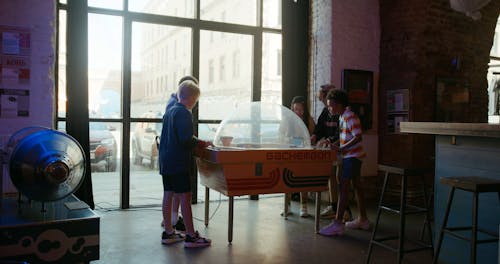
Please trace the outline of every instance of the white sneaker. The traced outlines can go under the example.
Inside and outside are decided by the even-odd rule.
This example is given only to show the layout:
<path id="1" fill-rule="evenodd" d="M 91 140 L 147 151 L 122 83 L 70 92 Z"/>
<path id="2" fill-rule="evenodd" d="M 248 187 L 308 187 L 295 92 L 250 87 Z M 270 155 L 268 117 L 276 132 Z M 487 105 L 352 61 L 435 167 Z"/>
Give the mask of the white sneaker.
<path id="1" fill-rule="evenodd" d="M 186 234 L 184 246 L 187 248 L 191 248 L 206 247 L 211 245 L 211 240 L 207 238 L 201 237 L 198 232 L 199 231 L 195 231 L 195 234 L 191 236 Z"/>
<path id="2" fill-rule="evenodd" d="M 282 216 L 289 216 L 293 214 L 291 211 L 287 211 L 285 214 L 285 211 L 283 211 L 279 214 Z"/>
<path id="3" fill-rule="evenodd" d="M 333 207 L 330 205 L 324 209 L 320 214 L 321 218 L 328 219 L 334 218 L 336 213 L 336 207 L 334 211 Z"/>
<path id="4" fill-rule="evenodd" d="M 344 224 L 340 223 L 335 222 L 337 221 L 332 221 L 332 223 L 331 224 L 327 226 L 322 228 L 319 232 L 319 234 L 326 236 L 342 236 L 344 233 Z"/>
<path id="5" fill-rule="evenodd" d="M 181 234 L 177 232 L 174 230 L 171 234 L 167 234 L 164 230 L 162 233 L 161 243 L 165 245 L 169 245 L 177 242 L 184 241 L 185 239 L 185 237 Z"/>
<path id="6" fill-rule="evenodd" d="M 349 221 L 345 223 L 345 227 L 350 229 L 354 229 L 369 230 L 370 226 L 370 223 L 368 219 L 364 221 L 362 221 L 358 218 L 352 221 Z"/>
<path id="7" fill-rule="evenodd" d="M 310 215 L 307 210 L 307 207 L 302 207 L 300 211 L 300 217 L 307 218 L 305 217 L 310 217 Z"/>

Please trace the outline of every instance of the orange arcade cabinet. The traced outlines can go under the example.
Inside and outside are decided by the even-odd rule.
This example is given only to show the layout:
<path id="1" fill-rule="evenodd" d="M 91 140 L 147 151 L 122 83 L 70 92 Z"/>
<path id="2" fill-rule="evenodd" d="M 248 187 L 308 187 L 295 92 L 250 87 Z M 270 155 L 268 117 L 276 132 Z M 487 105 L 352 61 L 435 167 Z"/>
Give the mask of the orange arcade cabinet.
<path id="1" fill-rule="evenodd" d="M 315 227 L 317 232 L 319 227 L 319 212 L 320 192 L 328 189 L 328 180 L 333 172 L 332 165 L 337 159 L 336 152 L 329 150 L 312 148 L 310 142 L 310 136 L 308 130 L 301 119 L 289 109 L 277 104 L 269 104 L 257 102 L 240 105 L 229 117 L 222 121 L 214 137 L 214 146 L 197 152 L 197 164 L 201 184 L 206 187 L 205 204 L 205 225 L 208 225 L 209 188 L 215 190 L 229 197 L 228 241 L 232 242 L 234 196 L 278 193 L 309 192 L 316 192 L 316 202 Z"/>

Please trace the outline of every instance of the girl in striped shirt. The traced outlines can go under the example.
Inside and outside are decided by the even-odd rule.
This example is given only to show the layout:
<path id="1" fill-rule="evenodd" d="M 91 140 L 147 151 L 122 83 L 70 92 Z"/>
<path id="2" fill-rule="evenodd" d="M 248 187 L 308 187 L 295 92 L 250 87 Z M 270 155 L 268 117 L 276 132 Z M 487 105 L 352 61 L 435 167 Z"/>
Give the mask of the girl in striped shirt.
<path id="1" fill-rule="evenodd" d="M 344 231 L 344 225 L 342 222 L 342 217 L 347 206 L 349 182 L 352 178 L 357 200 L 359 214 L 357 219 L 345 223 L 345 227 L 352 229 L 358 229 L 369 230 L 370 223 L 367 217 L 364 199 L 364 193 L 360 182 L 362 158 L 365 156 L 362 145 L 362 133 L 360 119 L 348 107 L 348 96 L 346 92 L 338 89 L 333 89 L 327 95 L 327 107 L 331 114 L 340 114 L 339 121 L 340 137 L 339 141 L 331 145 L 332 149 L 340 152 L 342 156 L 342 174 L 340 179 L 338 204 L 336 216 L 331 224 L 321 229 L 320 234 L 327 236 L 343 235 Z"/>

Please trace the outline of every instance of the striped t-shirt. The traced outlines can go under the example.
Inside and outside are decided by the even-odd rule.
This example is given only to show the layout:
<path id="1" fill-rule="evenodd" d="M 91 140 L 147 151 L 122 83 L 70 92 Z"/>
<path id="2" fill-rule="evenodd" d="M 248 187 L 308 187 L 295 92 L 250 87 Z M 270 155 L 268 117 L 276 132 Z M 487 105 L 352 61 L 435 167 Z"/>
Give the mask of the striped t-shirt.
<path id="1" fill-rule="evenodd" d="M 361 124 L 359 119 L 354 112 L 353 112 L 348 108 L 346 108 L 339 118 L 340 136 L 340 146 L 342 147 L 353 138 L 357 135 L 362 136 Z M 363 149 L 361 141 L 347 148 L 342 148 L 342 154 L 343 158 L 348 158 L 353 157 L 358 158 L 362 158 L 366 155 Z"/>

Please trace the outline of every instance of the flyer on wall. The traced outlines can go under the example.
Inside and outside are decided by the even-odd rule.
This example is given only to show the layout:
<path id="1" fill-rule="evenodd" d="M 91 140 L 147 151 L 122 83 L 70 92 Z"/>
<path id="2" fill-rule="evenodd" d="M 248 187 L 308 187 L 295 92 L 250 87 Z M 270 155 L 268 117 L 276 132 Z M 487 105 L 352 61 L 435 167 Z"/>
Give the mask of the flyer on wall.
<path id="1" fill-rule="evenodd" d="M 0 88 L 0 118 L 6 118 L 29 117 L 29 90 L 25 89 L 4 89 Z"/>
<path id="2" fill-rule="evenodd" d="M 29 117 L 30 94 L 31 58 L 31 33 L 29 27 L 25 27 L 0 25 L 0 118 L 10 118 Z"/>

